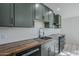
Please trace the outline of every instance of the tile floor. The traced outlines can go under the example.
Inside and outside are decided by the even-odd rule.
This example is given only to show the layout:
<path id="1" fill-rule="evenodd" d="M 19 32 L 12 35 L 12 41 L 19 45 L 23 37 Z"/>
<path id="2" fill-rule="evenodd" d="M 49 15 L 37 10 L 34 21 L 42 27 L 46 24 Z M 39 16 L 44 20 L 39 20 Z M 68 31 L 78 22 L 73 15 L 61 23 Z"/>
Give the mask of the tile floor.
<path id="1" fill-rule="evenodd" d="M 60 56 L 79 56 L 79 45 L 76 45 L 72 43 L 73 44 L 66 44 L 64 50 L 59 54 L 57 55 Z"/>

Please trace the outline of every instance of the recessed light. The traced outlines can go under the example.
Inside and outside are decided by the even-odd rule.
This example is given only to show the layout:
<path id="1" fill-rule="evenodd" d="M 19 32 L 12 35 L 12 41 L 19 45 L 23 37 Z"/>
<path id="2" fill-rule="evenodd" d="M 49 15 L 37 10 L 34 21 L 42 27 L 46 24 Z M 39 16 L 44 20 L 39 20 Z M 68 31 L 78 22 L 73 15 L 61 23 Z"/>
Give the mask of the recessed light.
<path id="1" fill-rule="evenodd" d="M 39 6 L 39 4 L 35 4 L 35 7 L 38 8 Z"/>
<path id="2" fill-rule="evenodd" d="M 49 14 L 53 13 L 51 12 L 53 11 L 49 11 Z"/>
<path id="3" fill-rule="evenodd" d="M 61 8 L 57 8 L 57 11 L 61 10 L 59 9 Z"/>

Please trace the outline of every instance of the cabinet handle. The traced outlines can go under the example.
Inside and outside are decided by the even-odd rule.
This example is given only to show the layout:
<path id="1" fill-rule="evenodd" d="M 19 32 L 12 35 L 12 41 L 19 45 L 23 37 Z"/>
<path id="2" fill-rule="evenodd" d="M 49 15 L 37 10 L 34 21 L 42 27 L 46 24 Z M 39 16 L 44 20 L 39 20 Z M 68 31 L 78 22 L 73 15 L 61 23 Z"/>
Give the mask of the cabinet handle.
<path id="1" fill-rule="evenodd" d="M 11 18 L 11 22 L 10 23 L 12 27 L 14 23 L 14 19 L 12 18 Z"/>
<path id="2" fill-rule="evenodd" d="M 51 50 L 49 46 L 48 51 L 48 56 L 50 56 L 50 55 Z"/>
<path id="3" fill-rule="evenodd" d="M 49 55 L 49 51 L 50 53 L 49 49 L 51 48 L 48 48 L 48 57 Z"/>

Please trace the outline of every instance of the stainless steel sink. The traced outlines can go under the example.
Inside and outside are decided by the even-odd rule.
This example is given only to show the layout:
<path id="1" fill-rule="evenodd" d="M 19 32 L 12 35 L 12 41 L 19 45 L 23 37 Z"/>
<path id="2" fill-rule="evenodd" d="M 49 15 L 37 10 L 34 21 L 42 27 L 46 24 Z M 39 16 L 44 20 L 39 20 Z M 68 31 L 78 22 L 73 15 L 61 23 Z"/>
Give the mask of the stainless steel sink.
<path id="1" fill-rule="evenodd" d="M 41 39 L 48 40 L 48 39 L 52 39 L 52 37 L 48 37 L 47 36 L 39 38 Z"/>

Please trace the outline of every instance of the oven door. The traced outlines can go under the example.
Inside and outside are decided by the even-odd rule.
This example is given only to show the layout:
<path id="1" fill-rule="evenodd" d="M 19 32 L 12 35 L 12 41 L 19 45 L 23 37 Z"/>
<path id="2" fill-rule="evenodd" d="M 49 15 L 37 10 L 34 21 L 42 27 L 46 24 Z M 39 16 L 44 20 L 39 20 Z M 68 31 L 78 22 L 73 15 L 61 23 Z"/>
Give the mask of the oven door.
<path id="1" fill-rule="evenodd" d="M 16 54 L 16 56 L 41 56 L 41 46 L 36 46 L 36 47 L 26 50 Z"/>

